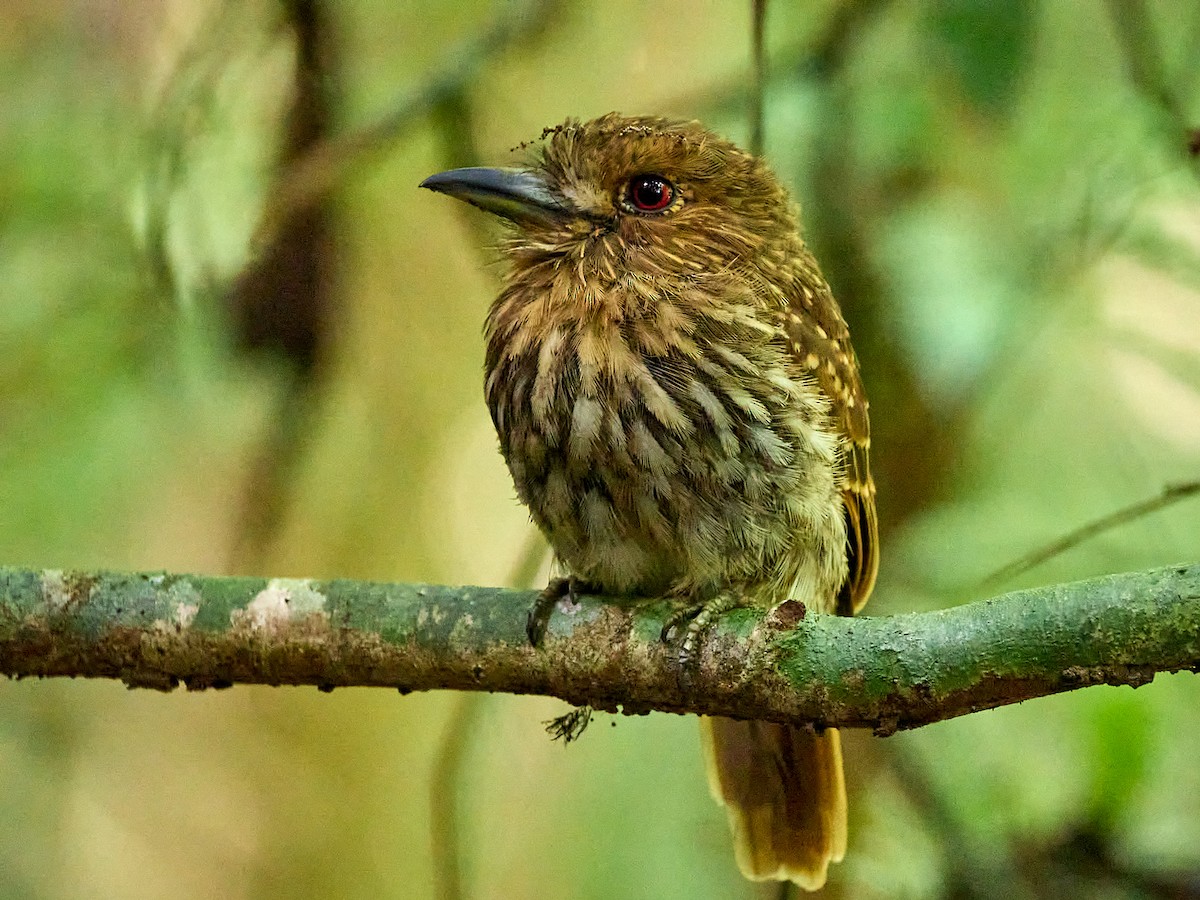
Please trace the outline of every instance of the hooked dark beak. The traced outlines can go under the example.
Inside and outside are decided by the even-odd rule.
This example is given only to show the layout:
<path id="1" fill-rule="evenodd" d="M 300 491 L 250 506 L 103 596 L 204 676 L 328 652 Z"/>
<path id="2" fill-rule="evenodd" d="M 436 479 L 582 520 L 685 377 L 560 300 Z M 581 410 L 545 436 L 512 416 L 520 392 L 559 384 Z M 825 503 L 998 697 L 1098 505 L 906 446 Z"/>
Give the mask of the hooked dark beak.
<path id="1" fill-rule="evenodd" d="M 563 197 L 551 189 L 544 177 L 527 169 L 468 167 L 441 172 L 430 176 L 421 183 L 420 187 L 446 194 L 469 203 L 485 211 L 516 222 L 560 220 L 572 211 Z"/>

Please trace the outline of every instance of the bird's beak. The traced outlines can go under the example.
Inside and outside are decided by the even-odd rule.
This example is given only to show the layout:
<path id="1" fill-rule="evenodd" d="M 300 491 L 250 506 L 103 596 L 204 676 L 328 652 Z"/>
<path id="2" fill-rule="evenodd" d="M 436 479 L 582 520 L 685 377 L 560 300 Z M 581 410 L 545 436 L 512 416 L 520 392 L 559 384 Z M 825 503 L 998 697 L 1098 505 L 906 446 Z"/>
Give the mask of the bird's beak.
<path id="1" fill-rule="evenodd" d="M 551 188 L 544 177 L 535 172 L 512 168 L 467 167 L 450 170 L 431 175 L 421 183 L 422 187 L 460 199 L 488 212 L 516 222 L 560 220 L 571 212 L 566 200 Z"/>

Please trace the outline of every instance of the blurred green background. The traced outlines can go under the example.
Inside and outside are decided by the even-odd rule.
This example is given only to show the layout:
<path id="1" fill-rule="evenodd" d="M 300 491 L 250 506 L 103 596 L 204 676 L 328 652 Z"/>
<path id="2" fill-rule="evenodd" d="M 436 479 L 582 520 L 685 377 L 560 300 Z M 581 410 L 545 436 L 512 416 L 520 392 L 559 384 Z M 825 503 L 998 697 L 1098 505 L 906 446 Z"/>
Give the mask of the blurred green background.
<path id="1" fill-rule="evenodd" d="M 510 161 L 510 148 L 565 118 L 619 111 L 697 117 L 742 142 L 750 135 L 751 15 L 749 2 L 379 2 L 375 0 L 6 0 L 0 72 L 0 563 L 31 566 L 125 568 L 493 584 L 512 579 L 531 530 L 498 455 L 481 396 L 482 318 L 497 281 L 490 223 L 415 186 L 424 175 L 457 164 Z M 1087 521 L 1200 474 L 1200 173 L 1188 129 L 1200 123 L 1200 3 L 1077 0 L 796 2 L 770 4 L 767 20 L 766 153 L 795 189 L 810 238 L 850 319 L 872 404 L 884 546 L 882 576 L 869 613 L 931 608 L 978 598 L 984 575 Z M 436 897 L 429 788 L 450 728 L 460 776 L 439 780 L 435 808 L 456 811 L 467 898 L 775 897 L 737 876 L 721 811 L 707 797 L 694 722 L 681 717 L 601 718 L 569 749 L 549 742 L 539 724 L 564 706 L 542 698 L 482 697 L 465 718 L 460 696 L 255 688 L 164 696 L 107 682 L 0 682 L 0 897 Z M 1200 681 L 1185 673 L 1138 690 L 1097 688 L 880 738 L 846 736 L 853 844 L 826 897 L 1200 897 Z M 1200 559 L 1200 503 L 1193 500 L 1098 537 L 1005 588 Z"/>

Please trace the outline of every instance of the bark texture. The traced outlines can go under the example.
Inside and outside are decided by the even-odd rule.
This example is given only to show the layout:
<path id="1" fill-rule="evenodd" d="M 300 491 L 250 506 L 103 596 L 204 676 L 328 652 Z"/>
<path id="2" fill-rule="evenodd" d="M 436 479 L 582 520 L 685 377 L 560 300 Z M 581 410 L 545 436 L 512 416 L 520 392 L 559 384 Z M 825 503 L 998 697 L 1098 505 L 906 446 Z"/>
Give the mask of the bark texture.
<path id="1" fill-rule="evenodd" d="M 446 689 L 545 694 L 606 710 L 637 714 L 654 710 L 842 727 L 869 727 L 884 734 L 1018 701 L 1097 684 L 1140 686 L 1160 672 L 1200 669 L 1200 563 L 1118 575 L 1018 592 L 945 610 L 888 617 L 843 618 L 805 613 L 802 603 L 790 601 L 768 615 L 747 608 L 724 615 L 686 671 L 658 635 L 672 608 L 665 601 L 584 597 L 555 609 L 543 648 L 534 651 L 525 640 L 525 617 L 535 592 L 476 587 L 0 568 L 0 671 L 12 677 L 49 676 L 118 678 L 131 687 L 204 689 L 239 684 L 393 687 L 403 691 Z"/>

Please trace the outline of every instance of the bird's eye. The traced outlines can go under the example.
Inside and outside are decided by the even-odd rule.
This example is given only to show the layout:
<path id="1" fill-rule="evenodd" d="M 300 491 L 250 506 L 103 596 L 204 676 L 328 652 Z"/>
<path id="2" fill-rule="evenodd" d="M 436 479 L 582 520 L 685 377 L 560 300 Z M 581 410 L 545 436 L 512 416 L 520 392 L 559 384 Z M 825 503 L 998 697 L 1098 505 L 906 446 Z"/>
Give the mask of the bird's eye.
<path id="1" fill-rule="evenodd" d="M 626 201 L 631 208 L 640 212 L 660 212 L 670 206 L 676 195 L 675 187 L 661 176 L 650 174 L 636 175 L 629 181 L 626 191 Z"/>

